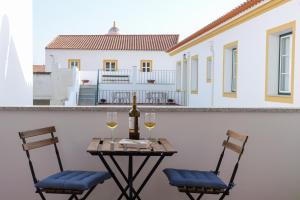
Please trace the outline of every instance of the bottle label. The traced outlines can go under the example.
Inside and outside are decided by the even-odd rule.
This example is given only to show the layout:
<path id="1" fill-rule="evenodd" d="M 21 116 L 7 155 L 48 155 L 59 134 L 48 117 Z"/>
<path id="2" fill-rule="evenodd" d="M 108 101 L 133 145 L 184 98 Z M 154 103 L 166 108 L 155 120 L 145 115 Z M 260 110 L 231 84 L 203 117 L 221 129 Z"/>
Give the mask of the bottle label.
<path id="1" fill-rule="evenodd" d="M 129 129 L 135 130 L 134 129 L 134 119 L 136 118 L 132 117 L 129 117 Z"/>

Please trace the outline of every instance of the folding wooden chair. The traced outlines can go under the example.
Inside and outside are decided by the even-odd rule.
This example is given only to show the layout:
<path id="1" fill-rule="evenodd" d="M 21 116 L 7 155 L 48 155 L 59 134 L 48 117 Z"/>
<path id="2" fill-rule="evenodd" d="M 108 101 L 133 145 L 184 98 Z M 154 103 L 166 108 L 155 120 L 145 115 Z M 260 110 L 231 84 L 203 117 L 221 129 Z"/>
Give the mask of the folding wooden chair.
<path id="1" fill-rule="evenodd" d="M 227 194 L 228 196 L 230 191 L 234 186 L 234 180 L 239 166 L 239 162 L 244 151 L 245 145 L 248 139 L 248 136 L 229 130 L 227 133 L 227 139 L 223 143 L 224 147 L 219 159 L 216 169 L 213 171 L 198 171 L 194 170 L 174 169 L 170 168 L 163 171 L 167 176 L 169 180 L 170 185 L 178 187 L 179 192 L 183 192 L 192 200 L 198 200 L 202 198 L 204 194 L 212 194 L 221 195 L 219 200 L 223 200 Z M 236 153 L 238 153 L 238 159 L 233 170 L 229 183 L 227 185 L 218 177 L 220 168 L 224 155 L 226 149 L 230 149 Z M 231 137 L 241 142 L 243 144 L 240 146 L 235 144 L 230 141 Z M 199 193 L 198 197 L 196 199 L 191 193 Z"/>
<path id="2" fill-rule="evenodd" d="M 29 165 L 33 180 L 36 191 L 40 196 L 42 200 L 46 200 L 46 199 L 43 193 L 62 194 L 70 194 L 69 200 L 75 199 L 79 200 L 78 195 L 82 195 L 81 200 L 85 200 L 90 194 L 98 184 L 101 184 L 112 176 L 107 172 L 80 171 L 64 171 L 61 160 L 59 152 L 57 147 L 58 139 L 57 137 L 54 137 L 55 127 L 48 127 L 44 128 L 23 132 L 19 132 L 19 135 L 23 142 L 23 149 L 26 153 L 29 163 Z M 32 161 L 31 160 L 29 151 L 49 145 L 54 145 L 54 149 L 57 157 L 60 172 L 50 176 L 40 181 L 36 177 Z M 36 136 L 46 135 L 47 134 L 51 134 L 51 138 L 36 141 L 32 142 L 27 142 L 26 139 L 35 137 Z M 83 195 L 84 191 L 86 193 Z"/>

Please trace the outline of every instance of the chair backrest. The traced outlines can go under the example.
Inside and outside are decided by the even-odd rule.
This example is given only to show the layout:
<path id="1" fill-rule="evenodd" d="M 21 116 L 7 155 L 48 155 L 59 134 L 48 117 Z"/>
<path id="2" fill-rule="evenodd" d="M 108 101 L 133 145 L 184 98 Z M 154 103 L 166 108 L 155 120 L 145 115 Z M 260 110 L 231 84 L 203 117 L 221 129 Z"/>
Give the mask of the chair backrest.
<path id="1" fill-rule="evenodd" d="M 43 128 L 38 129 L 20 132 L 19 133 L 20 138 L 21 138 L 23 143 L 22 146 L 24 151 L 26 151 L 26 154 L 29 161 L 29 164 L 34 183 L 37 183 L 38 181 L 35 175 L 35 174 L 29 151 L 50 145 L 54 145 L 55 151 L 60 169 L 63 172 L 63 168 L 61 160 L 57 146 L 58 141 L 58 137 L 54 137 L 54 132 L 56 132 L 56 130 L 54 126 Z M 25 141 L 29 138 L 32 138 L 37 136 L 46 135 L 46 134 L 50 134 L 50 138 L 39 140 L 33 142 L 29 142 Z"/>
<path id="2" fill-rule="evenodd" d="M 227 149 L 229 149 L 238 154 L 238 157 L 237 162 L 235 165 L 229 184 L 230 187 L 233 187 L 234 183 L 234 179 L 238 169 L 239 163 L 240 160 L 244 152 L 245 146 L 248 140 L 248 136 L 231 130 L 228 130 L 226 134 L 227 136 L 227 140 L 224 140 L 223 145 L 223 150 L 220 156 L 215 172 L 217 174 L 219 174 L 219 170 L 225 153 L 226 148 Z M 240 145 L 233 143 L 231 139 L 233 139 L 241 143 Z"/>

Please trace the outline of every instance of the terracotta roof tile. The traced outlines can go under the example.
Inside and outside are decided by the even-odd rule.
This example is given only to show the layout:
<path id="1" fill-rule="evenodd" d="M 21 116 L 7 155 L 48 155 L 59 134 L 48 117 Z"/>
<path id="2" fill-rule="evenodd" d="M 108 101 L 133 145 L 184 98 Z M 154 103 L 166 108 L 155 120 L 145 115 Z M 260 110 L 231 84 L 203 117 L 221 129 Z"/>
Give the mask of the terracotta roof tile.
<path id="1" fill-rule="evenodd" d="M 220 25 L 235 17 L 262 2 L 266 0 L 247 0 L 247 1 L 232 10 L 216 20 L 209 24 L 193 34 L 183 40 L 174 46 L 167 50 L 167 52 L 170 52 L 185 44 L 198 37 L 202 35 Z"/>
<path id="2" fill-rule="evenodd" d="M 45 72 L 45 65 L 33 65 L 33 73 L 36 73 Z"/>
<path id="3" fill-rule="evenodd" d="M 156 51 L 165 51 L 173 46 L 177 44 L 179 35 L 59 35 L 51 42 L 47 45 L 46 49 L 70 49 L 93 50 L 133 50 Z"/>

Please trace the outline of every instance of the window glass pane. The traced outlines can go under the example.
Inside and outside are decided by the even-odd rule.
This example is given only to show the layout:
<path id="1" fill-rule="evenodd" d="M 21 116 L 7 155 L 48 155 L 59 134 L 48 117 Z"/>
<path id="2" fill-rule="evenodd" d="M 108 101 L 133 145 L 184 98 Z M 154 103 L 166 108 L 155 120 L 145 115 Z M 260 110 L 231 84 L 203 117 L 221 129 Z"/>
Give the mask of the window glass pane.
<path id="1" fill-rule="evenodd" d="M 232 49 L 232 75 L 231 84 L 231 88 L 232 92 L 235 92 L 236 90 L 236 76 L 237 60 L 237 49 Z"/>
<path id="2" fill-rule="evenodd" d="M 111 62 L 111 71 L 116 71 L 116 63 L 115 62 Z"/>
<path id="3" fill-rule="evenodd" d="M 210 81 L 211 81 L 211 67 L 212 63 L 211 59 L 208 59 L 207 62 L 207 80 Z"/>
<path id="4" fill-rule="evenodd" d="M 289 57 L 285 56 L 282 56 L 281 59 L 281 73 L 289 73 Z"/>
<path id="5" fill-rule="evenodd" d="M 290 58 L 291 60 L 290 53 L 290 49 L 291 35 L 286 35 L 288 36 L 282 36 L 280 39 L 280 55 L 279 82 L 279 92 L 282 93 L 289 93 L 290 91 L 290 65 L 291 63 Z"/>
<path id="6" fill-rule="evenodd" d="M 287 55 L 289 54 L 290 44 L 290 36 L 286 36 L 288 37 L 283 37 L 281 40 L 281 54 L 283 55 Z"/>
<path id="7" fill-rule="evenodd" d="M 106 71 L 110 71 L 110 64 L 111 63 L 107 62 L 105 64 L 105 69 Z"/>
<path id="8" fill-rule="evenodd" d="M 281 75 L 280 88 L 280 92 L 289 92 L 289 76 L 287 74 L 283 74 Z"/>
<path id="9" fill-rule="evenodd" d="M 192 91 L 198 91 L 198 59 L 192 59 L 191 74 L 191 87 Z"/>

